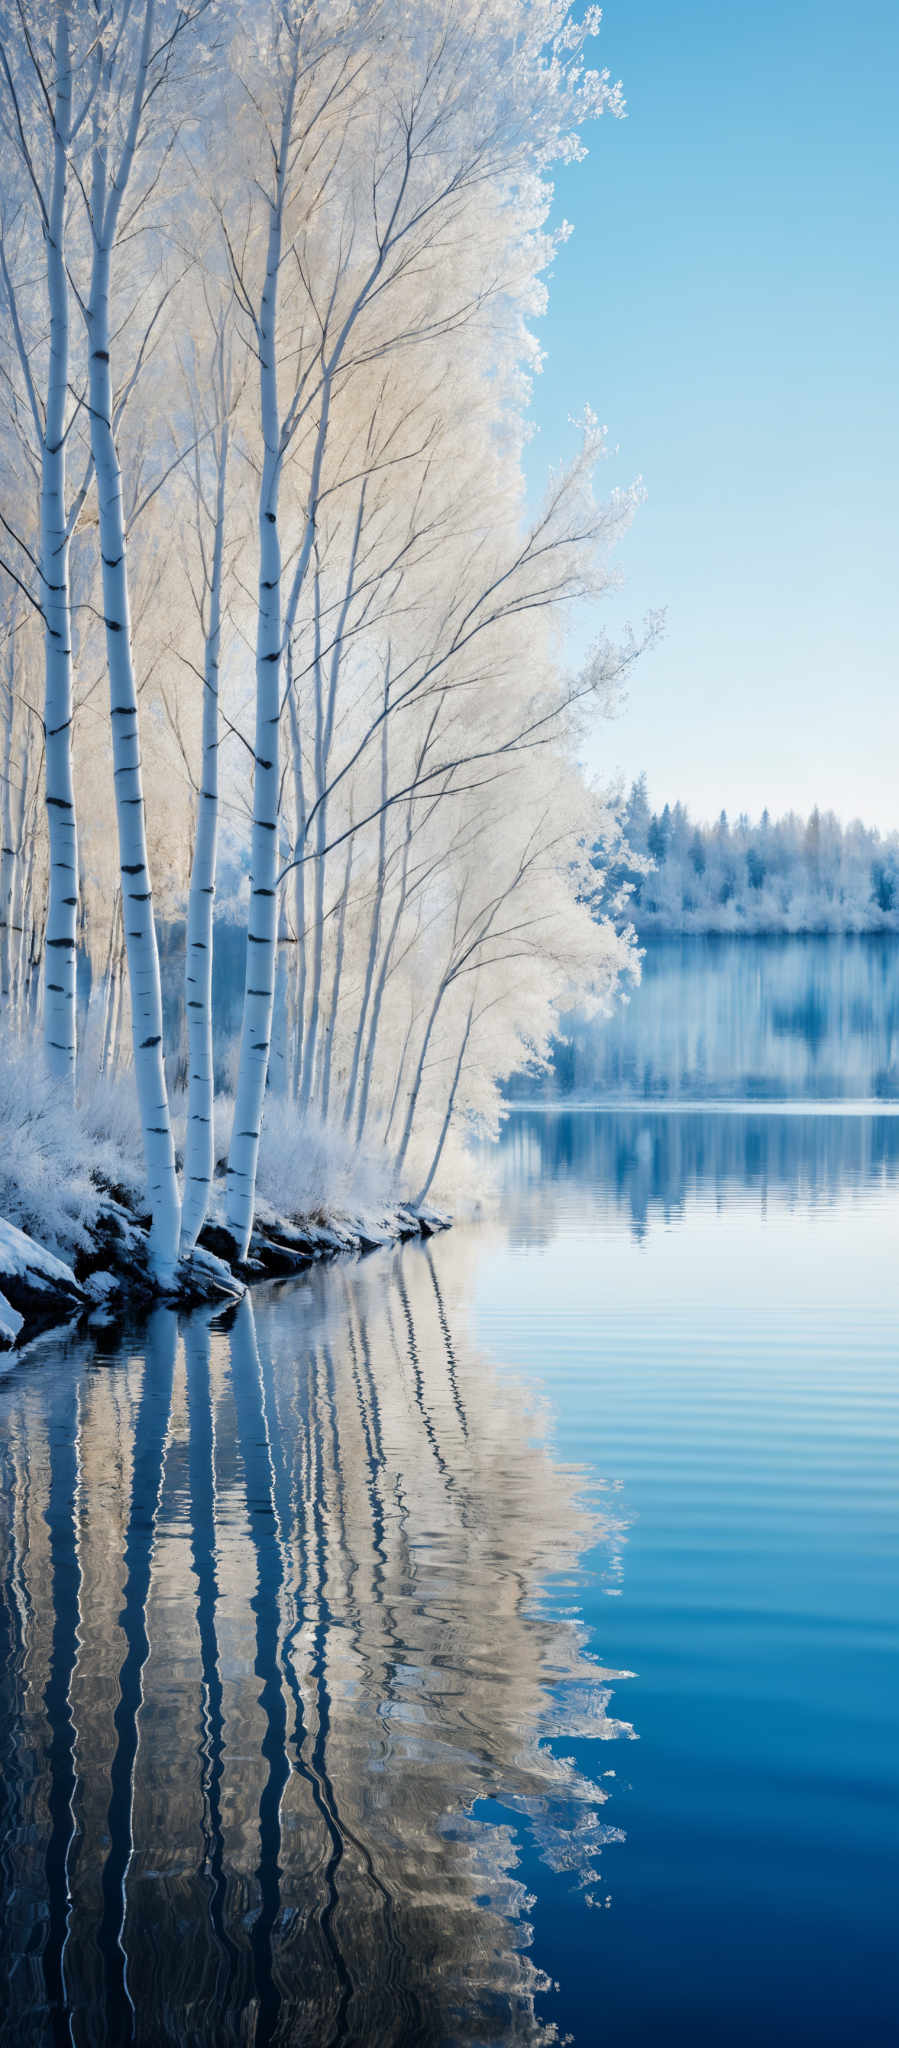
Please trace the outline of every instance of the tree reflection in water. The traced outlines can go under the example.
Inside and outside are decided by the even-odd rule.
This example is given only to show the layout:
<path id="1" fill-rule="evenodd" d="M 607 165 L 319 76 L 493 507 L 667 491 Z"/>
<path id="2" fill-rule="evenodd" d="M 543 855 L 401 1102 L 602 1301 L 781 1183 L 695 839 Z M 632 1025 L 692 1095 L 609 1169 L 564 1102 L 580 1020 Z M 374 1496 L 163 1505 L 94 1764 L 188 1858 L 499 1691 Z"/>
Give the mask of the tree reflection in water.
<path id="1" fill-rule="evenodd" d="M 503 1211 L 513 1242 L 543 1244 L 557 1235 L 559 1200 L 568 1214 L 576 1203 L 592 1220 L 626 1217 L 637 1239 L 701 1202 L 733 1209 L 739 1202 L 764 1211 L 769 1200 L 824 1205 L 878 1181 L 888 1184 L 899 1180 L 899 1116 L 875 1113 L 814 1114 L 796 1106 L 789 1114 L 769 1114 L 762 1108 L 722 1111 L 701 1106 L 660 1108 L 635 1104 L 626 1108 L 577 1111 L 518 1107 L 510 1114 L 501 1139 L 498 1174 L 503 1190 Z"/>
<path id="2" fill-rule="evenodd" d="M 544 1982 L 528 1953 L 530 1901 L 517 1875 L 517 1830 L 527 1827 L 549 1864 L 583 1886 L 595 1881 L 605 1794 L 554 1753 L 547 1738 L 567 1730 L 607 1737 L 632 1731 L 608 1717 L 609 1679 L 585 1653 L 582 1628 L 546 1591 L 571 1575 L 588 1549 L 621 1533 L 578 1495 L 580 1476 L 552 1459 L 539 1412 L 454 1331 L 433 1257 L 421 1246 L 262 1293 L 225 1327 L 160 1309 L 128 1348 L 103 1359 L 79 1339 L 2 1383 L 2 1591 L 3 1925 L 11 1980 L 5 2022 L 18 2041 L 365 2044 L 554 2040 L 538 2009 Z"/>

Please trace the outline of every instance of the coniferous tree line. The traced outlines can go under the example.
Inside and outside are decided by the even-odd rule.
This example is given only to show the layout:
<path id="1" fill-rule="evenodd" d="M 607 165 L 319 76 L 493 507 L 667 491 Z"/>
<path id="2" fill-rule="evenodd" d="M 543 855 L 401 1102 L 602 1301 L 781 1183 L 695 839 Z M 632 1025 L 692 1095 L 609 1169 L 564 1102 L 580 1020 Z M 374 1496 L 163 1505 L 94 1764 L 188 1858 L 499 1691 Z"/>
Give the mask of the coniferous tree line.
<path id="1" fill-rule="evenodd" d="M 577 762 L 586 718 L 609 708 L 638 648 L 600 639 L 578 675 L 560 661 L 560 626 L 573 603 L 601 599 L 637 493 L 594 495 L 604 433 L 586 411 L 574 459 L 549 477 L 541 505 L 526 503 L 521 462 L 547 270 L 559 237 L 548 228 L 551 164 L 578 159 L 592 118 L 621 112 L 620 90 L 588 61 L 599 10 L 574 19 L 561 0 L 187 0 L 5 0 L 0 11 L 0 561 L 2 568 L 0 986 L 6 1029 L 39 1045 L 63 1103 L 72 1103 L 90 1073 L 132 1069 L 140 1111 L 156 1272 L 167 1281 L 207 1219 L 216 1169 L 225 1169 L 224 1223 L 242 1255 L 253 1224 L 261 1126 L 273 1090 L 297 1128 L 322 1120 L 355 1147 L 378 1147 L 408 1191 L 424 1197 L 460 1134 L 495 1125 L 498 1077 L 547 1054 L 556 1008 L 577 991 L 603 1003 L 633 956 L 619 920 L 590 918 L 588 849 L 613 831 L 611 799 L 588 786 Z M 212 970 L 216 890 L 247 940 L 231 1136 L 219 1144 Z M 162 999 L 161 934 L 183 928 L 185 1045 L 172 1043 Z"/>
<path id="2" fill-rule="evenodd" d="M 731 822 L 723 810 L 715 824 L 695 823 L 682 803 L 651 809 L 644 775 L 633 784 L 622 811 L 623 847 L 616 851 L 613 838 L 603 841 L 597 855 L 603 879 L 595 900 L 605 905 L 621 890 L 639 933 L 827 933 L 899 930 L 899 833 L 882 834 L 856 820 L 844 826 L 834 814 L 814 808 L 806 818 L 791 812 L 775 820 L 766 808 L 756 822 L 743 813 Z"/>

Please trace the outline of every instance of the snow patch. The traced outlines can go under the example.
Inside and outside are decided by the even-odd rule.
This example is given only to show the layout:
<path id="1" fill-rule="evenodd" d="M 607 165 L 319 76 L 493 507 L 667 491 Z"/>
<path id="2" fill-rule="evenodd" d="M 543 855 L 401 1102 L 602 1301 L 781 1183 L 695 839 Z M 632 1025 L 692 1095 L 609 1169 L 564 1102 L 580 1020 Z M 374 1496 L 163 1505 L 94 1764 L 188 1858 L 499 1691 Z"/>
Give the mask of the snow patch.
<path id="1" fill-rule="evenodd" d="M 19 1281 L 34 1291 L 54 1294 L 60 1291 L 78 1296 L 82 1291 L 70 1266 L 49 1252 L 27 1234 L 0 1216 L 0 1275 L 6 1282 Z"/>
<path id="2" fill-rule="evenodd" d="M 6 1299 L 4 1295 L 0 1294 L 0 1344 L 8 1346 L 14 1343 L 23 1326 L 24 1319 L 11 1305 Z"/>

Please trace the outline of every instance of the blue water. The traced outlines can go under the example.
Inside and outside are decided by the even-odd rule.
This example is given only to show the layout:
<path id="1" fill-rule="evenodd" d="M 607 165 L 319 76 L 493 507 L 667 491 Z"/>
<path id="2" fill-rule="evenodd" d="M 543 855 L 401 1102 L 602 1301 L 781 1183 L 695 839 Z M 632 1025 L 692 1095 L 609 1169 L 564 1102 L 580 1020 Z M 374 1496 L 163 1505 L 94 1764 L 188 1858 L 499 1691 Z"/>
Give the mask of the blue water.
<path id="1" fill-rule="evenodd" d="M 565 2041 L 581 2044 L 888 2044 L 897 2039 L 899 1858 L 899 1298 L 899 1117 L 731 1106 L 515 1111 L 501 1145 L 496 1208 L 439 1239 L 258 1290 L 234 1317 L 182 1319 L 162 1308 L 142 1328 L 48 1339 L 0 1380 L 0 1942 L 6 1974 L 0 2038 L 19 2044 L 299 2043 L 332 2048 Z"/>
<path id="2" fill-rule="evenodd" d="M 856 1098 L 886 1100 L 899 1097 L 899 948 L 894 935 L 746 937 L 704 936 L 652 939 L 646 946 L 640 983 L 602 1028 L 571 1018 L 551 1075 L 538 1085 L 545 1096 L 616 1097 L 674 1101 L 729 1100 L 804 1100 L 813 1103 Z M 535 1084 L 531 1078 L 515 1083 L 515 1093 L 534 1094 Z"/>
<path id="3" fill-rule="evenodd" d="M 583 1583 L 581 1608 L 603 1661 L 635 1671 L 625 1692 L 639 1740 L 617 1764 L 612 1810 L 627 1839 L 602 1856 L 612 1904 L 592 1925 L 526 1860 L 525 1879 L 536 1890 L 535 1953 L 559 1984 L 562 2025 L 584 2041 L 883 2043 L 899 2036 L 899 1389 L 896 1124 L 889 1119 L 630 1114 L 516 1118 L 507 1136 L 508 1180 L 518 1200 L 514 1238 L 483 1263 L 474 1298 L 479 1341 L 542 1377 L 552 1392 L 557 1450 L 615 1484 L 627 1529 L 619 1584 Z"/>

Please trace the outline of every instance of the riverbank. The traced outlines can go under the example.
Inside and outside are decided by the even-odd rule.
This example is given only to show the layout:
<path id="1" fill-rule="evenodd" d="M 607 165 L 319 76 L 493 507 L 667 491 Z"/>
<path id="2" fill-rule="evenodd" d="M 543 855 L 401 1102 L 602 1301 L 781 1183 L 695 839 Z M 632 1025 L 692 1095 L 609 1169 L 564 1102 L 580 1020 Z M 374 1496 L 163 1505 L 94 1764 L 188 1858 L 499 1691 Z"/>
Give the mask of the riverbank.
<path id="1" fill-rule="evenodd" d="M 40 1331 L 83 1318 L 112 1324 L 161 1298 L 151 1270 L 142 1140 L 132 1077 L 80 1073 L 76 1104 L 60 1097 L 35 1049 L 0 1033 L 0 1353 L 27 1343 Z M 170 1299 L 186 1307 L 205 1301 L 237 1299 L 254 1280 L 297 1273 L 318 1260 L 363 1252 L 444 1227 L 450 1218 L 431 1202 L 404 1203 L 394 1164 L 382 1146 L 354 1143 L 343 1128 L 300 1113 L 287 1100 L 272 1095 L 260 1143 L 254 1228 L 246 1261 L 238 1264 L 225 1223 L 225 1185 L 233 1104 L 227 1096 L 215 1098 L 215 1165 L 206 1220 L 197 1248 L 180 1262 Z M 177 1101 L 174 1127 L 178 1164 L 183 1169 L 187 1102 Z"/>
<path id="2" fill-rule="evenodd" d="M 283 1214 L 266 1201 L 260 1202 L 246 1261 L 235 1261 L 232 1242 L 222 1223 L 214 1219 L 203 1228 L 198 1245 L 180 1262 L 174 1286 L 162 1295 L 150 1272 L 149 1219 L 136 1212 L 124 1187 L 100 1189 L 97 1206 L 69 1263 L 15 1224 L 0 1216 L 0 1356 L 6 1364 L 48 1330 L 77 1325 L 106 1330 L 159 1299 L 184 1307 L 238 1300 L 253 1282 L 299 1274 L 317 1262 L 352 1257 L 415 1238 L 426 1238 L 450 1226 L 450 1214 L 429 1205 L 392 1204 L 361 1213 L 318 1211 L 312 1214 Z"/>

